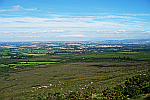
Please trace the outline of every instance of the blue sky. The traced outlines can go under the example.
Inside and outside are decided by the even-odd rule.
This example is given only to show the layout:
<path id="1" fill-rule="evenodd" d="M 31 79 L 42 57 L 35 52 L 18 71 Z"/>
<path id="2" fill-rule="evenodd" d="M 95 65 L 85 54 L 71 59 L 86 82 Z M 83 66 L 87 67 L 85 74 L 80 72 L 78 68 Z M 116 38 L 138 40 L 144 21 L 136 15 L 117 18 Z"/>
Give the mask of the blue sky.
<path id="1" fill-rule="evenodd" d="M 0 0 L 0 42 L 8 41 L 12 41 L 10 42 L 17 41 L 79 41 L 100 40 L 108 40 L 112 39 L 116 40 L 125 39 L 150 39 L 150 0 Z"/>

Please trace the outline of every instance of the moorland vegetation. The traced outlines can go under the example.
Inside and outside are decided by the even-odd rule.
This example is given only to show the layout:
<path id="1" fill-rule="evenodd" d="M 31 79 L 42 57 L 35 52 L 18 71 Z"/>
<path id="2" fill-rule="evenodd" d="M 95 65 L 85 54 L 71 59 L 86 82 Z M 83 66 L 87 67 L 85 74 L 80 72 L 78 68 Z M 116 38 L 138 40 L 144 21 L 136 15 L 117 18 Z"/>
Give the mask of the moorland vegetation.
<path id="1" fill-rule="evenodd" d="M 142 42 L 112 42 L 103 42 L 1 42 L 0 45 L 0 100 L 15 100 L 26 99 L 24 100 L 47 99 L 61 100 L 66 99 L 70 100 L 83 99 L 93 99 L 108 100 L 110 99 L 115 100 L 138 99 L 145 99 L 149 100 L 150 98 L 150 45 L 148 41 Z"/>

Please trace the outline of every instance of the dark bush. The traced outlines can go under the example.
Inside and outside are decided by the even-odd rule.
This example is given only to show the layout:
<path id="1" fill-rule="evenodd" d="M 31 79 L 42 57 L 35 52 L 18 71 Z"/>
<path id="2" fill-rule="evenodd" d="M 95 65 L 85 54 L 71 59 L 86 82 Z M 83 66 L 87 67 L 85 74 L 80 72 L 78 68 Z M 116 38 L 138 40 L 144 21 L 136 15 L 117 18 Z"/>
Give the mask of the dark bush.
<path id="1" fill-rule="evenodd" d="M 124 95 L 129 95 L 130 98 L 138 98 L 142 95 L 140 94 L 146 93 L 144 94 L 149 93 L 150 93 L 150 82 L 149 84 L 150 80 L 149 75 L 143 74 L 145 75 L 138 75 L 134 76 L 131 78 L 127 78 L 125 81 L 125 85 L 126 87 L 124 89 Z"/>
<path id="2" fill-rule="evenodd" d="M 125 95 L 120 92 L 120 91 L 110 88 L 105 89 L 103 92 L 102 92 L 104 97 L 107 97 L 108 100 L 126 100 L 128 98 L 124 96 Z"/>

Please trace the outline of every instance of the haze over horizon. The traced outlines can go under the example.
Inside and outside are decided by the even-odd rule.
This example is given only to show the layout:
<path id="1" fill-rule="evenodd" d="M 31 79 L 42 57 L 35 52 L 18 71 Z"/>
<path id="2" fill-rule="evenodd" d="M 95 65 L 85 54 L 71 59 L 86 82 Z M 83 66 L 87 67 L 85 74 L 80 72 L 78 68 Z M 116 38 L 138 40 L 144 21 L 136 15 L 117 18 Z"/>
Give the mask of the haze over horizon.
<path id="1" fill-rule="evenodd" d="M 150 39 L 150 0 L 24 0 L 26 1 L 20 0 L 0 0 L 0 41 L 3 42 L 26 41 L 78 41 L 101 40 L 111 40 L 132 39 Z"/>

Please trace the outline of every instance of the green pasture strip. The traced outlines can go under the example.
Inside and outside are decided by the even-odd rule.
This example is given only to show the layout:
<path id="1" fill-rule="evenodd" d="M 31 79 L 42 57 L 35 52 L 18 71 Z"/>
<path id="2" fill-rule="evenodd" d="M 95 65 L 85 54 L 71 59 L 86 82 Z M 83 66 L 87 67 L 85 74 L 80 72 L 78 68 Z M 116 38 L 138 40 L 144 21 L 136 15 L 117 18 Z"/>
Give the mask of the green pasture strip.
<path id="1" fill-rule="evenodd" d="M 37 56 L 42 56 L 47 54 L 24 54 L 26 55 L 30 55 Z"/>
<path id="2" fill-rule="evenodd" d="M 19 66 L 23 66 L 32 65 L 36 65 L 34 64 L 10 64 L 8 65 Z"/>
<path id="3" fill-rule="evenodd" d="M 2 64 L 0 64 L 0 67 L 8 67 L 8 65 Z"/>
<path id="4" fill-rule="evenodd" d="M 62 55 L 65 54 L 70 54 L 68 53 L 55 53 L 58 54 Z"/>
<path id="5" fill-rule="evenodd" d="M 43 53 L 50 52 L 50 50 L 46 50 L 48 49 L 44 50 L 33 50 L 34 52 L 38 52 Z"/>
<path id="6" fill-rule="evenodd" d="M 19 62 L 22 64 L 26 64 L 24 63 L 31 64 L 42 64 L 53 63 L 57 63 L 55 62 Z"/>
<path id="7" fill-rule="evenodd" d="M 0 58 L 6 58 L 4 57 L 9 58 L 12 56 L 3 56 Z"/>
<path id="8" fill-rule="evenodd" d="M 129 54 L 133 54 L 138 53 L 140 52 L 116 52 L 119 53 Z"/>

